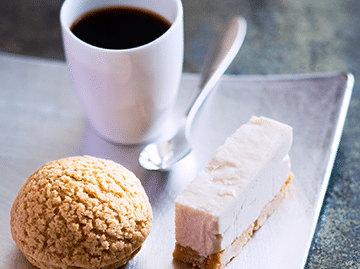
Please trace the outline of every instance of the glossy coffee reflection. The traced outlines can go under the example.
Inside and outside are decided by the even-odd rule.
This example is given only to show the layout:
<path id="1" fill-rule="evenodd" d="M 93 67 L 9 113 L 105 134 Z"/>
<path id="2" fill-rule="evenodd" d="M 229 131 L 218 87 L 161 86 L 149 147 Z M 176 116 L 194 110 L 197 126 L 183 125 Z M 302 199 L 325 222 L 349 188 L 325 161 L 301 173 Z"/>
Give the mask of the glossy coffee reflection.
<path id="1" fill-rule="evenodd" d="M 138 7 L 122 6 L 112 6 L 93 10 L 83 15 L 71 25 L 70 29 L 78 38 L 87 43 L 97 47 L 108 49 L 128 49 L 144 45 L 158 38 L 170 28 L 171 24 L 166 18 L 150 10 Z"/>

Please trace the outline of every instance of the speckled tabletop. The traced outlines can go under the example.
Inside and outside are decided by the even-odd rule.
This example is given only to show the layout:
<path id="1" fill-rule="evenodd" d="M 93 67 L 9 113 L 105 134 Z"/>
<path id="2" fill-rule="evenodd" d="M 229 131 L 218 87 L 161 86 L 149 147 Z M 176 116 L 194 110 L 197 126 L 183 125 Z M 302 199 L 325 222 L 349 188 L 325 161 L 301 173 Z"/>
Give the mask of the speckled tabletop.
<path id="1" fill-rule="evenodd" d="M 354 73 L 355 85 L 340 145 L 308 258 L 306 268 L 360 268 L 360 187 L 359 172 L 360 146 L 359 103 L 360 99 L 357 78 L 360 66 L 360 54 L 357 47 L 360 42 L 360 2 L 356 0 L 234 0 L 195 0 L 183 0 L 185 16 L 185 51 L 184 72 L 198 73 L 202 65 L 204 55 L 209 42 L 220 30 L 219 26 L 232 15 L 242 15 L 248 20 L 248 32 L 242 49 L 226 73 L 231 74 L 286 74 L 343 71 Z M 33 56 L 43 58 L 64 60 L 58 14 L 63 0 L 1 0 L 0 5 L 0 51 L 12 54 Z"/>

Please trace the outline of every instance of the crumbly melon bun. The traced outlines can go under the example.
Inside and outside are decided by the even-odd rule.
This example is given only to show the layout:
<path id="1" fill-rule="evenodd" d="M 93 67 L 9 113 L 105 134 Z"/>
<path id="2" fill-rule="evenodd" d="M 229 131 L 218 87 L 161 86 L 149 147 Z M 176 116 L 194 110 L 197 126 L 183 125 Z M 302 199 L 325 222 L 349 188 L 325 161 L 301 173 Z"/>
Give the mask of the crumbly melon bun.
<path id="1" fill-rule="evenodd" d="M 79 269 L 83 268 L 94 269 L 113 269 L 125 264 L 137 254 L 150 232 L 152 217 L 152 210 L 146 194 L 138 178 L 131 172 L 122 166 L 112 161 L 88 156 L 76 156 L 53 161 L 46 164 L 29 177 L 19 192 L 11 209 L 11 231 L 13 239 L 18 247 L 32 264 L 40 268 L 53 269 L 63 268 Z"/>

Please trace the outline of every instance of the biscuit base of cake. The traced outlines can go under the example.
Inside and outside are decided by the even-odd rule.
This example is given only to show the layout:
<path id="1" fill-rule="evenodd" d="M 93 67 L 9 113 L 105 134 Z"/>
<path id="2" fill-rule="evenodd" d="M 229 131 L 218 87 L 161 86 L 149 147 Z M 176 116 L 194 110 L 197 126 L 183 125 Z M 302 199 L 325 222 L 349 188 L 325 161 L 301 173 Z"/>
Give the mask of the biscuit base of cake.
<path id="1" fill-rule="evenodd" d="M 232 244 L 223 250 L 205 257 L 200 255 L 197 251 L 194 250 L 189 247 L 184 247 L 177 243 L 176 242 L 175 249 L 173 255 L 174 258 L 181 261 L 192 265 L 201 269 L 218 269 L 223 268 L 235 257 L 239 254 L 242 248 L 249 240 L 254 233 L 264 224 L 266 220 L 270 215 L 279 205 L 284 198 L 286 194 L 287 188 L 289 183 L 293 177 L 293 175 L 290 171 L 288 179 L 281 189 L 279 193 L 268 203 L 264 207 L 256 221 L 252 224 L 238 237 L 232 243 Z"/>

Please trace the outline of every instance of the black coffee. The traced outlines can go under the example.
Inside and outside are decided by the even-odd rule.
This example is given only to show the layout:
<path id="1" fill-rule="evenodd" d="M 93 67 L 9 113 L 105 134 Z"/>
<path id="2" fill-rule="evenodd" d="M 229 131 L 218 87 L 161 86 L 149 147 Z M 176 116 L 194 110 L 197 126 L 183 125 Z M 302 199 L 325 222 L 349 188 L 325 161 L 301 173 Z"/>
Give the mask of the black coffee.
<path id="1" fill-rule="evenodd" d="M 162 16 L 150 10 L 135 7 L 121 6 L 114 6 L 105 8 L 97 9 L 82 16 L 70 26 L 70 30 L 80 39 L 85 42 L 98 47 L 109 49 L 125 49 L 137 47 L 148 43 L 156 39 L 166 32 L 172 24 Z"/>

